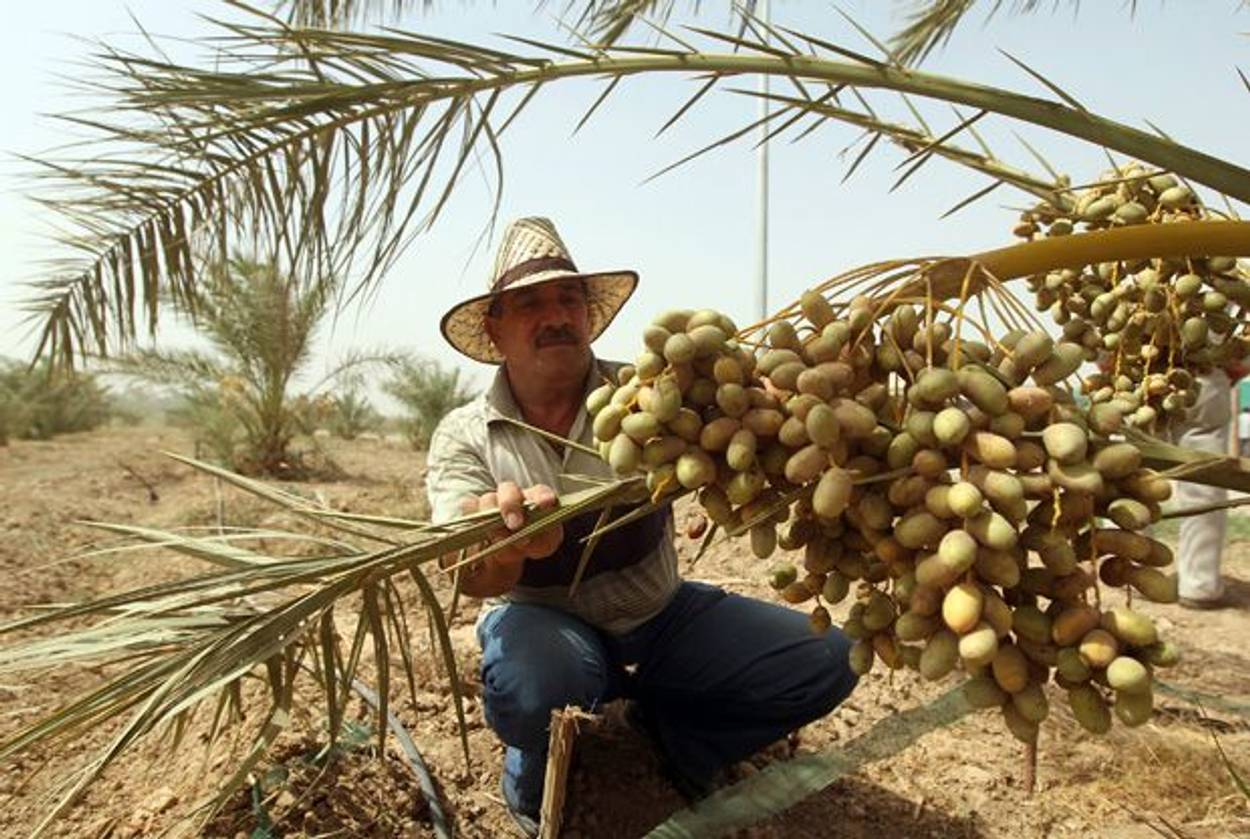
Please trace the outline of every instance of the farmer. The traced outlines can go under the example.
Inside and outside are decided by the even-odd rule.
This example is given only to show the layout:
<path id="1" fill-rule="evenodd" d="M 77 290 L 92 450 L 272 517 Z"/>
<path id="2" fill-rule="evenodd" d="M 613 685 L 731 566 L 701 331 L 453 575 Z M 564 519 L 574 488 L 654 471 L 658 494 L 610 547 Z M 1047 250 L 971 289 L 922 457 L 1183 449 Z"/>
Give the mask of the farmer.
<path id="1" fill-rule="evenodd" d="M 710 793 L 722 769 L 837 707 L 857 683 L 848 665 L 849 641 L 836 630 L 815 636 L 802 613 L 678 578 L 671 509 L 667 507 L 602 536 L 572 597 L 569 588 L 598 512 L 587 513 L 464 570 L 460 589 L 469 596 L 492 599 L 478 623 L 486 720 L 506 746 L 502 785 L 509 810 L 526 834 L 537 834 L 551 711 L 570 705 L 590 710 L 614 698 L 630 698 L 630 716 L 650 735 L 673 786 L 690 801 Z M 442 335 L 461 353 L 499 368 L 488 391 L 442 420 L 433 437 L 429 457 L 428 490 L 435 522 L 486 509 L 499 509 L 501 536 L 524 525 L 526 502 L 541 509 L 556 504 L 557 495 L 586 488 L 576 474 L 612 478 L 611 468 L 583 449 L 561 445 L 504 419 L 515 419 L 591 448 L 595 445 L 584 399 L 606 379 L 614 379 L 618 365 L 595 358 L 590 348 L 632 293 L 639 279 L 634 271 L 579 272 L 550 220 L 523 217 L 505 230 L 487 292 L 454 307 L 441 320 Z"/>

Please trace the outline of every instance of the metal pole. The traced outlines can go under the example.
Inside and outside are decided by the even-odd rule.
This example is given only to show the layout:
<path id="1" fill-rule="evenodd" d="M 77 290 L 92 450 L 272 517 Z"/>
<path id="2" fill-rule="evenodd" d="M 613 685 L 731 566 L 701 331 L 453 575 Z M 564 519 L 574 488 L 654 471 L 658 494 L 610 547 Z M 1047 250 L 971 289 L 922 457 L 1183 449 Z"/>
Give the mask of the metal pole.
<path id="1" fill-rule="evenodd" d="M 757 264 L 758 282 L 756 298 L 756 311 L 759 319 L 763 320 L 768 314 L 768 214 L 769 180 L 768 145 L 766 140 L 768 129 L 767 123 L 762 123 L 760 127 L 761 140 L 758 149 L 757 190 L 758 195 L 757 212 Z M 771 24 L 769 5 L 769 0 L 758 0 L 756 11 L 766 24 Z M 769 74 L 761 74 L 759 80 L 759 90 L 766 97 L 769 92 Z M 760 98 L 760 118 L 766 118 L 770 111 L 768 98 Z"/>

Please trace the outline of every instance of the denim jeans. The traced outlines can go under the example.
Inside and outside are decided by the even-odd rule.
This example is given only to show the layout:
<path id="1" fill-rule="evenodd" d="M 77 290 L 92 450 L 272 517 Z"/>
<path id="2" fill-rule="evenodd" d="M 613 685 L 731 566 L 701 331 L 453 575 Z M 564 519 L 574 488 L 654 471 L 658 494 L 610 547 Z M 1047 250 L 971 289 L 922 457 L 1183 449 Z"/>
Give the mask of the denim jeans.
<path id="1" fill-rule="evenodd" d="M 835 628 L 822 636 L 814 635 L 803 612 L 729 593 L 702 583 L 684 582 L 668 605 L 654 618 L 627 634 L 613 637 L 560 610 L 526 604 L 507 604 L 485 615 L 479 626 L 485 718 L 506 746 L 503 787 L 510 806 L 535 816 L 541 804 L 551 711 L 570 704 L 590 711 L 609 700 L 625 697 L 641 702 L 668 758 L 686 777 L 708 781 L 722 768 L 746 757 L 797 728 L 828 713 L 849 695 L 858 680 L 848 666 L 849 641 Z"/>

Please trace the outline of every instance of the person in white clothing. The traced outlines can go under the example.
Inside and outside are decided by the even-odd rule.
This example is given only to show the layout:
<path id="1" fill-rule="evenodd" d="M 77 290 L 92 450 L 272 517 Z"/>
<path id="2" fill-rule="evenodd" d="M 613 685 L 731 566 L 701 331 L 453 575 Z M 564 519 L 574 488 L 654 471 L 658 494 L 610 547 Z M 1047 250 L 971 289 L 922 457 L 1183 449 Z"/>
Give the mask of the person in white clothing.
<path id="1" fill-rule="evenodd" d="M 1220 570 L 1227 529 L 1227 510 L 1221 509 L 1183 519 L 1180 529 L 1177 562 L 1179 601 L 1184 608 L 1209 609 L 1224 607 L 1224 588 Z M 1229 392 L 1232 385 L 1229 373 L 1221 368 L 1197 377 L 1199 388 L 1198 400 L 1177 432 L 1177 443 L 1182 446 L 1224 455 L 1228 454 L 1232 420 Z M 1180 481 L 1176 485 L 1176 500 L 1179 507 L 1184 508 L 1213 504 L 1227 500 L 1227 489 Z"/>

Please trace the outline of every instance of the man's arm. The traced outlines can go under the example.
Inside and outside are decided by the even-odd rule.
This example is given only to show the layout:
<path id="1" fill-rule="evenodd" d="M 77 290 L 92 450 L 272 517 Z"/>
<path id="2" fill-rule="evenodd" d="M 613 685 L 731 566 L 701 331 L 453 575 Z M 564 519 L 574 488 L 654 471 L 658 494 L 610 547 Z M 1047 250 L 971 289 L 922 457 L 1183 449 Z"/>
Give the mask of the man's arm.
<path id="1" fill-rule="evenodd" d="M 441 523 L 462 515 L 487 509 L 499 509 L 503 525 L 491 541 L 495 541 L 524 526 L 524 503 L 528 501 L 542 508 L 554 506 L 556 499 L 554 491 L 542 484 L 523 491 L 513 482 L 497 482 L 484 459 L 453 421 L 441 423 L 432 437 L 428 462 L 429 469 L 427 487 L 434 522 Z M 527 558 L 537 559 L 549 556 L 558 547 L 563 535 L 562 527 L 557 526 L 525 542 L 514 545 L 461 570 L 461 591 L 469 596 L 481 598 L 502 595 L 516 586 Z M 450 564 L 455 558 L 450 556 L 443 564 Z"/>

